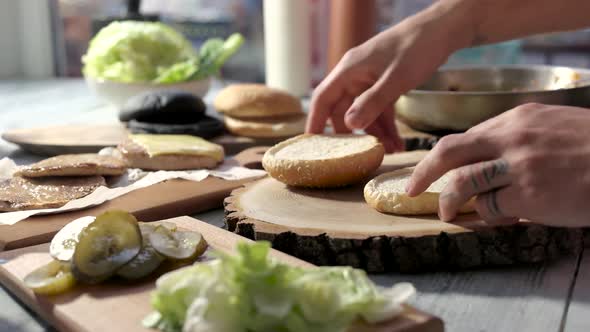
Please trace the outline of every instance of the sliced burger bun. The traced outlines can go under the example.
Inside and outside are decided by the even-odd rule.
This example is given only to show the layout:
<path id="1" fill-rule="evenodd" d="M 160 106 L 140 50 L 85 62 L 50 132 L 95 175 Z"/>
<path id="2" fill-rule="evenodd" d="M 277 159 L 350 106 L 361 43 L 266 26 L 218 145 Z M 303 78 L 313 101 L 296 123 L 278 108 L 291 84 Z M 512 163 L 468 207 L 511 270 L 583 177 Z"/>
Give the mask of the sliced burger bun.
<path id="1" fill-rule="evenodd" d="M 418 215 L 437 214 L 439 209 L 439 202 L 440 194 L 449 181 L 450 173 L 446 174 L 433 183 L 425 192 L 415 197 L 409 197 L 406 193 L 405 189 L 415 167 L 408 167 L 379 175 L 365 185 L 364 192 L 364 196 L 367 203 L 373 208 L 380 212 L 401 215 Z M 473 198 L 461 208 L 459 212 L 464 213 L 473 212 L 475 209 Z"/>
<path id="2" fill-rule="evenodd" d="M 232 135 L 256 138 L 271 138 L 292 137 L 303 133 L 305 129 L 306 117 L 304 114 L 299 114 L 290 116 L 277 118 L 263 118 L 254 120 L 242 119 L 226 116 L 224 118 L 225 127 Z"/>
<path id="3" fill-rule="evenodd" d="M 375 172 L 382 162 L 384 155 L 384 149 L 381 143 L 375 137 L 368 135 L 321 135 L 303 134 L 284 141 L 270 148 L 263 157 L 262 165 L 272 178 L 291 186 L 318 188 L 340 187 L 360 182 Z"/>
<path id="4" fill-rule="evenodd" d="M 282 90 L 271 88 L 261 84 L 233 84 L 221 90 L 214 100 L 214 106 L 218 112 L 228 116 L 243 119 L 247 119 L 275 117 L 294 115 L 303 113 L 301 103 L 299 99 Z"/>

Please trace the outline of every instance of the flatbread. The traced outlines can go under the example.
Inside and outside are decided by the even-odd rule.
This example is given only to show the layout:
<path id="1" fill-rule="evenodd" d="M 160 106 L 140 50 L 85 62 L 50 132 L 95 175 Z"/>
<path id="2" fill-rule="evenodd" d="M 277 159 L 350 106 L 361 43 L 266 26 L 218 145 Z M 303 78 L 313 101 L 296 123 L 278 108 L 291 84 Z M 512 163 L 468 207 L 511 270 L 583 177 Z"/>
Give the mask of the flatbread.
<path id="1" fill-rule="evenodd" d="M 439 207 L 439 200 L 440 194 L 447 184 L 450 177 L 449 172 L 433 183 L 425 192 L 415 197 L 409 197 L 406 193 L 405 188 L 415 167 L 410 167 L 382 174 L 367 183 L 364 189 L 364 196 L 367 203 L 375 209 L 381 212 L 402 215 L 414 215 L 437 214 Z M 475 211 L 473 198 L 461 208 L 459 212 L 466 213 Z"/>
<path id="2" fill-rule="evenodd" d="M 17 176 L 28 177 L 42 177 L 65 176 L 115 175 L 121 175 L 126 171 L 127 167 L 126 162 L 122 159 L 111 156 L 95 154 L 72 154 L 68 155 L 60 155 L 46 159 L 34 164 L 22 167 L 16 174 Z"/>
<path id="3" fill-rule="evenodd" d="M 15 177 L 8 179 L 0 180 L 0 212 L 15 211 L 61 207 L 69 201 L 83 197 L 91 193 L 100 186 L 105 186 L 105 179 L 101 176 L 90 176 L 86 177 L 61 177 L 29 178 Z"/>

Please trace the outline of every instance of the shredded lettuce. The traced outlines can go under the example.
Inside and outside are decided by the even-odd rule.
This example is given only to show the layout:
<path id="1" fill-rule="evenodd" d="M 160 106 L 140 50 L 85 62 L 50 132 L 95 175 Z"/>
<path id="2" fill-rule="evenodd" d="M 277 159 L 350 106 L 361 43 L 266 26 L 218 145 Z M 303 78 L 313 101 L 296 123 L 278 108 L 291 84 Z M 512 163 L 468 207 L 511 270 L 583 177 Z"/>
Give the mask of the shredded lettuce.
<path id="1" fill-rule="evenodd" d="M 167 25 L 157 22 L 121 21 L 112 23 L 102 29 L 98 33 L 91 41 L 87 53 L 82 57 L 84 76 L 121 82 L 135 82 L 174 83 L 205 78 L 217 74 L 223 65 L 232 55 L 236 53 L 245 40 L 240 34 L 233 34 L 226 41 L 215 38 L 205 42 L 199 52 L 195 51 L 189 41 L 179 33 Z"/>
<path id="2" fill-rule="evenodd" d="M 387 289 L 374 285 L 364 271 L 347 267 L 322 267 L 309 269 L 287 266 L 268 257 L 270 246 L 266 241 L 252 244 L 241 243 L 237 246 L 238 255 L 232 256 L 218 253 L 219 259 L 200 263 L 165 274 L 156 281 L 157 289 L 152 295 L 152 305 L 155 311 L 143 321 L 145 326 L 168 332 L 272 332 L 318 331 L 337 332 L 345 331 L 355 320 L 363 320 L 369 323 L 378 323 L 392 318 L 403 310 L 401 305 L 416 292 L 410 283 L 401 283 Z"/>

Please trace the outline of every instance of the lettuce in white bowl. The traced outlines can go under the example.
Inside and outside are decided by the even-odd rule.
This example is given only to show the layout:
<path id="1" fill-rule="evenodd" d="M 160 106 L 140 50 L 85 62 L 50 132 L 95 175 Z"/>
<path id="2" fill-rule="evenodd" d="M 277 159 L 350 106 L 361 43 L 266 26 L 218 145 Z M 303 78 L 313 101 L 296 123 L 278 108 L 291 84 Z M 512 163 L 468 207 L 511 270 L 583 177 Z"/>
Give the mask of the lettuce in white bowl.
<path id="1" fill-rule="evenodd" d="M 205 42 L 199 51 L 194 50 L 189 40 L 167 25 L 157 22 L 121 21 L 112 23 L 100 30 L 90 43 L 87 52 L 82 58 L 84 77 L 95 79 L 126 83 L 144 83 L 167 84 L 197 80 L 201 80 L 218 73 L 223 65 L 243 44 L 244 38 L 239 34 L 233 34 L 226 40 L 214 38 Z"/>

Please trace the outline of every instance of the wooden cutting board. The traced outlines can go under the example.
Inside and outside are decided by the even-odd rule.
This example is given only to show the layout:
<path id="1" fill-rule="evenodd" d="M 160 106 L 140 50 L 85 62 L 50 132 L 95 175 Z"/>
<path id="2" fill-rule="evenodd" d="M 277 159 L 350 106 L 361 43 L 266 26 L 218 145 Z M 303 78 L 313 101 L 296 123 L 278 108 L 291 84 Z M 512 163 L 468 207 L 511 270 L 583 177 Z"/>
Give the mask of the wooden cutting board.
<path id="1" fill-rule="evenodd" d="M 298 189 L 289 187 L 271 178 L 265 178 L 235 190 L 225 201 L 226 221 L 229 229 L 252 239 L 261 239 L 271 241 L 274 247 L 287 253 L 319 265 L 350 265 L 374 272 L 396 271 L 411 272 L 442 269 L 471 268 L 486 265 L 498 265 L 537 262 L 555 257 L 562 253 L 578 252 L 581 247 L 581 230 L 545 227 L 524 222 L 516 226 L 490 228 L 474 214 L 459 216 L 456 225 L 441 222 L 437 216 L 398 216 L 380 213 L 368 206 L 364 200 L 363 191 L 364 184 L 347 188 L 331 190 Z M 378 173 L 415 165 L 425 154 L 424 150 L 387 155 Z"/>
<path id="2" fill-rule="evenodd" d="M 150 302 L 150 293 L 155 287 L 153 279 L 137 284 L 107 284 L 92 286 L 80 286 L 69 294 L 54 297 L 36 296 L 23 285 L 22 280 L 26 274 L 51 260 L 48 251 L 48 244 L 35 246 L 1 253 L 0 259 L 7 261 L 0 267 L 0 282 L 28 306 L 61 331 L 67 332 L 116 331 L 132 332 L 151 331 L 141 326 L 141 320 L 151 311 Z M 377 326 L 358 326 L 350 331 L 376 332 L 440 332 L 444 330 L 442 320 L 408 306 L 405 312 L 397 318 Z M 214 226 L 189 217 L 180 217 L 168 220 L 175 223 L 180 227 L 201 232 L 212 248 L 229 253 L 233 251 L 237 243 L 246 239 Z M 296 266 L 311 267 L 311 265 L 295 258 L 274 250 L 271 255 L 285 263 Z"/>
<path id="3" fill-rule="evenodd" d="M 23 149 L 32 153 L 42 155 L 52 155 L 78 153 L 89 153 L 96 152 L 105 147 L 115 146 L 127 137 L 128 133 L 127 129 L 119 123 L 90 125 L 79 124 L 8 130 L 2 134 L 2 138 L 7 141 L 18 145 Z M 210 140 L 223 146 L 227 155 L 233 155 L 245 149 L 258 146 L 272 146 L 285 138 L 262 138 L 256 139 L 225 134 Z M 406 141 L 409 150 L 431 148 L 436 139 L 434 136 L 416 131 L 398 121 L 398 129 Z"/>
<path id="4" fill-rule="evenodd" d="M 208 210 L 221 207 L 224 198 L 228 196 L 232 190 L 237 188 L 252 180 L 231 181 L 213 177 L 209 177 L 199 182 L 180 180 L 174 180 L 163 182 L 131 192 L 92 208 L 57 214 L 30 217 L 13 225 L 0 225 L 0 251 L 24 247 L 48 242 L 59 229 L 72 220 L 86 215 L 97 215 L 107 210 L 114 209 L 122 209 L 132 213 L 142 220 L 150 221 L 174 217 L 181 215 L 189 215 Z M 255 149 L 237 155 L 234 157 L 241 166 L 258 165 L 260 159 L 259 150 Z"/>
<path id="5" fill-rule="evenodd" d="M 53 155 L 79 153 L 94 153 L 105 147 L 116 146 L 128 136 L 128 130 L 120 123 L 111 124 L 89 125 L 79 124 L 20 129 L 16 129 L 4 132 L 1 137 L 7 141 L 20 146 L 21 148 L 34 154 L 51 156 Z M 251 147 L 265 145 L 274 145 L 283 139 L 255 139 L 225 134 L 210 140 L 223 146 L 227 155 L 232 155 Z"/>

